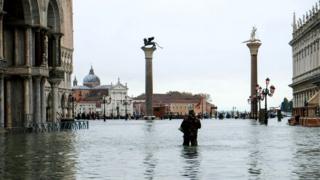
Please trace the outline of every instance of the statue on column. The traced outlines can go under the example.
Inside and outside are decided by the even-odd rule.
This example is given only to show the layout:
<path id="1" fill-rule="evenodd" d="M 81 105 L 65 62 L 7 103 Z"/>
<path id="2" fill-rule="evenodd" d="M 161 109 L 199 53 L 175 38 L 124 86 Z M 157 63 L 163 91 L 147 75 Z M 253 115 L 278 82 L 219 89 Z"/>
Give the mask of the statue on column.
<path id="1" fill-rule="evenodd" d="M 257 29 L 254 25 L 253 28 L 251 32 L 250 39 L 249 40 L 242 42 L 245 43 L 260 42 L 260 40 L 256 38 L 256 35 Z"/>
<path id="2" fill-rule="evenodd" d="M 156 42 L 154 42 L 155 37 L 154 39 L 154 37 L 150 37 L 148 38 L 144 38 L 144 47 L 149 46 L 156 47 L 158 47 L 162 49 L 164 48 L 162 47 Z"/>

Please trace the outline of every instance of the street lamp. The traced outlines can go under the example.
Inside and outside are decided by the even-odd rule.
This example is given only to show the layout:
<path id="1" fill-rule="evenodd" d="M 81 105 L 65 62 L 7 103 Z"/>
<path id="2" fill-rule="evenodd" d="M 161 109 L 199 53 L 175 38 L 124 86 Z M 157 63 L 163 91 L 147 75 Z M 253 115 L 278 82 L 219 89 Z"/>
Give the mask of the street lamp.
<path id="1" fill-rule="evenodd" d="M 109 104 L 111 103 L 111 97 L 110 97 L 106 99 L 106 97 L 104 94 L 102 98 L 103 98 L 102 101 L 103 99 L 104 109 L 103 115 L 104 113 L 103 118 L 103 120 L 106 121 L 106 116 L 105 111 L 106 113 L 105 108 L 106 103 Z"/>
<path id="2" fill-rule="evenodd" d="M 268 122 L 268 118 L 267 103 L 267 98 L 268 96 L 272 97 L 275 91 L 275 86 L 271 85 L 269 90 L 269 86 L 270 80 L 268 77 L 266 80 L 266 88 L 262 90 L 262 95 L 264 96 L 265 100 L 265 122 L 264 122 L 267 126 Z"/>
<path id="3" fill-rule="evenodd" d="M 129 96 L 125 96 L 125 98 L 122 102 L 122 103 L 125 107 L 125 120 L 127 120 L 128 119 L 127 106 L 128 105 L 132 104 L 131 103 L 131 99 L 130 101 Z"/>

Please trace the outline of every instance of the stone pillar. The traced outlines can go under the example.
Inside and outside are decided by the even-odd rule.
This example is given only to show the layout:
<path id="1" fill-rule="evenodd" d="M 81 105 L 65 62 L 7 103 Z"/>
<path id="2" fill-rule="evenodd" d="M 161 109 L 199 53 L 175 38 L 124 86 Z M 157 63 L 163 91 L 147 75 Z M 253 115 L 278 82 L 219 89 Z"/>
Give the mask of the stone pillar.
<path id="1" fill-rule="evenodd" d="M 43 35 L 43 40 L 42 38 L 43 42 L 42 40 L 43 45 L 41 46 L 43 46 L 42 59 L 42 64 L 40 65 L 47 67 L 48 65 L 48 59 L 49 51 L 48 49 L 49 43 L 47 31 L 44 31 L 42 35 Z"/>
<path id="2" fill-rule="evenodd" d="M 31 77 L 29 76 L 25 77 L 24 76 L 24 81 L 23 85 L 24 91 L 24 123 L 25 127 L 29 127 L 30 124 L 32 120 L 31 118 L 30 107 L 31 102 L 30 101 L 30 91 L 31 91 L 30 89 Z"/>
<path id="3" fill-rule="evenodd" d="M 19 53 L 20 55 L 19 48 L 19 37 L 18 30 L 16 27 L 14 30 L 14 64 L 16 67 L 19 63 Z"/>
<path id="4" fill-rule="evenodd" d="M 249 46 L 251 57 L 251 88 L 250 86 L 251 92 L 251 97 L 256 97 L 256 86 L 258 83 L 257 79 L 258 75 L 257 68 L 257 63 L 258 59 L 257 59 L 259 47 L 261 46 L 261 43 L 257 41 L 254 41 L 247 43 L 248 48 Z M 251 102 L 251 118 L 253 119 L 257 119 L 258 113 L 257 101 L 256 99 Z"/>
<path id="5" fill-rule="evenodd" d="M 25 52 L 25 66 L 30 67 L 31 65 L 31 51 L 32 51 L 31 47 L 32 33 L 32 29 L 29 27 L 28 26 L 25 30 L 25 46 L 24 44 Z"/>
<path id="6" fill-rule="evenodd" d="M 51 111 L 52 109 L 52 116 L 50 121 L 53 122 L 57 122 L 58 103 L 59 102 L 58 99 L 58 88 L 61 81 L 62 80 L 55 80 L 49 79 L 49 83 L 51 84 L 52 102 L 51 107 L 52 107 Z"/>
<path id="7" fill-rule="evenodd" d="M 35 90 L 35 95 L 34 93 L 35 99 L 34 105 L 35 110 L 34 113 L 35 111 L 34 117 L 35 123 L 39 124 L 40 122 L 41 124 L 41 77 L 35 77 L 35 84 L 34 82 L 35 88 L 34 86 Z"/>
<path id="8" fill-rule="evenodd" d="M 1 12 L 0 15 L 0 58 L 1 60 L 4 59 L 4 48 L 3 33 L 3 12 Z"/>
<path id="9" fill-rule="evenodd" d="M 11 100 L 12 100 L 11 93 L 11 80 L 9 79 L 7 79 L 6 84 L 6 119 L 7 125 L 5 126 L 9 129 L 13 128 L 12 127 L 12 116 L 11 103 L 12 105 Z"/>
<path id="10" fill-rule="evenodd" d="M 4 81 L 3 76 L 4 75 L 0 74 L 0 128 L 4 128 L 4 116 L 5 112 L 4 107 L 4 99 L 5 101 L 4 92 Z"/>
<path id="11" fill-rule="evenodd" d="M 53 35 L 53 54 L 52 52 L 53 58 L 53 65 L 57 67 L 61 66 L 61 42 L 62 34 L 60 33 L 56 33 L 54 34 Z"/>
<path id="12" fill-rule="evenodd" d="M 40 87 L 41 91 L 40 89 L 41 93 L 41 102 L 42 100 L 41 107 L 41 122 L 43 123 L 47 122 L 46 115 L 47 114 L 46 109 L 47 104 L 45 92 L 45 88 L 46 78 L 42 78 Z"/>
<path id="13" fill-rule="evenodd" d="M 145 54 L 146 64 L 145 71 L 146 69 L 146 75 L 145 80 L 146 78 L 145 85 L 146 103 L 146 110 L 145 119 L 154 119 L 153 112 L 152 102 L 153 100 L 153 76 L 152 63 L 153 53 L 156 49 L 156 47 L 142 47 L 142 51 L 143 50 Z"/>

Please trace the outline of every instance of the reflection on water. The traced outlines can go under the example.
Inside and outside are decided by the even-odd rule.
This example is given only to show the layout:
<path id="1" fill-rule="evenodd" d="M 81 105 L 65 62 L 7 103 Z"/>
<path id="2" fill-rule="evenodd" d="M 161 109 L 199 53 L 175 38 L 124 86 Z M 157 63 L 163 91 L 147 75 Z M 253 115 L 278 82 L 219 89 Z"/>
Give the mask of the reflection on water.
<path id="1" fill-rule="evenodd" d="M 62 179 L 67 178 L 72 179 L 75 173 L 74 164 L 72 141 L 73 136 L 70 134 L 64 138 L 63 133 L 59 134 L 39 134 L 17 135 L 0 135 L 1 153 L 0 169 L 1 179 Z"/>
<path id="2" fill-rule="evenodd" d="M 195 180 L 199 179 L 200 168 L 200 161 L 198 151 L 198 147 L 192 147 L 182 146 L 182 149 L 181 156 L 184 160 L 184 168 L 183 166 L 184 172 L 183 170 L 182 176 L 189 178 L 187 179 Z"/>
<path id="3" fill-rule="evenodd" d="M 203 179 L 320 179 L 320 142 L 320 132 L 318 128 L 288 127 L 285 121 L 279 123 L 276 119 L 270 121 L 269 126 L 261 126 L 256 121 L 242 120 L 202 120 L 202 128 L 199 132 L 199 147 L 182 147 L 182 133 L 177 129 L 182 121 L 157 121 L 153 122 L 139 121 L 92 121 L 89 130 L 83 130 L 75 132 L 50 133 L 46 134 L 6 135 L 0 133 L 0 179 L 131 179 L 178 179 L 188 179 L 192 180 Z"/>
<path id="4" fill-rule="evenodd" d="M 150 180 L 154 179 L 156 164 L 157 166 L 157 161 L 156 157 L 154 157 L 154 147 L 156 139 L 154 135 L 154 121 L 146 121 L 145 126 L 146 130 L 144 131 L 145 133 L 145 139 L 144 143 L 145 153 L 145 157 L 143 161 L 143 163 L 145 167 L 145 173 L 144 171 L 145 178 Z"/>

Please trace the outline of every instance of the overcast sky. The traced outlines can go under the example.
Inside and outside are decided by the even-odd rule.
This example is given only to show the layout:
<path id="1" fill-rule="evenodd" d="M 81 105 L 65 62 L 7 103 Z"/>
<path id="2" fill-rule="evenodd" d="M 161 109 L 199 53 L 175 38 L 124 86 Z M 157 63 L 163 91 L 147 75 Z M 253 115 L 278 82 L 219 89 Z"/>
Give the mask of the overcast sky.
<path id="1" fill-rule="evenodd" d="M 129 95 L 138 95 L 145 92 L 145 63 L 144 54 L 141 49 L 143 37 L 155 36 L 156 40 L 165 49 L 158 49 L 154 54 L 153 68 L 154 72 L 154 93 L 163 93 L 175 90 L 196 93 L 207 93 L 211 95 L 213 102 L 221 110 L 230 110 L 234 106 L 241 110 L 249 109 L 248 99 L 250 92 L 250 58 L 249 49 L 242 42 L 249 39 L 253 24 L 258 28 L 257 36 L 263 43 L 260 49 L 258 59 L 258 75 L 259 83 L 263 84 L 266 77 L 271 78 L 271 84 L 276 86 L 275 96 L 268 101 L 271 106 L 279 106 L 284 97 L 292 98 L 292 89 L 287 86 L 291 83 L 292 73 L 292 67 L 291 48 L 288 44 L 292 37 L 292 20 L 294 11 L 299 18 L 317 2 L 313 0 L 215 0 L 74 0 L 74 34 L 75 38 L 74 73 L 81 85 L 83 77 L 89 73 L 90 65 L 94 67 L 95 73 L 100 77 L 102 84 L 116 83 L 118 76 L 123 83 L 128 82 Z"/>

